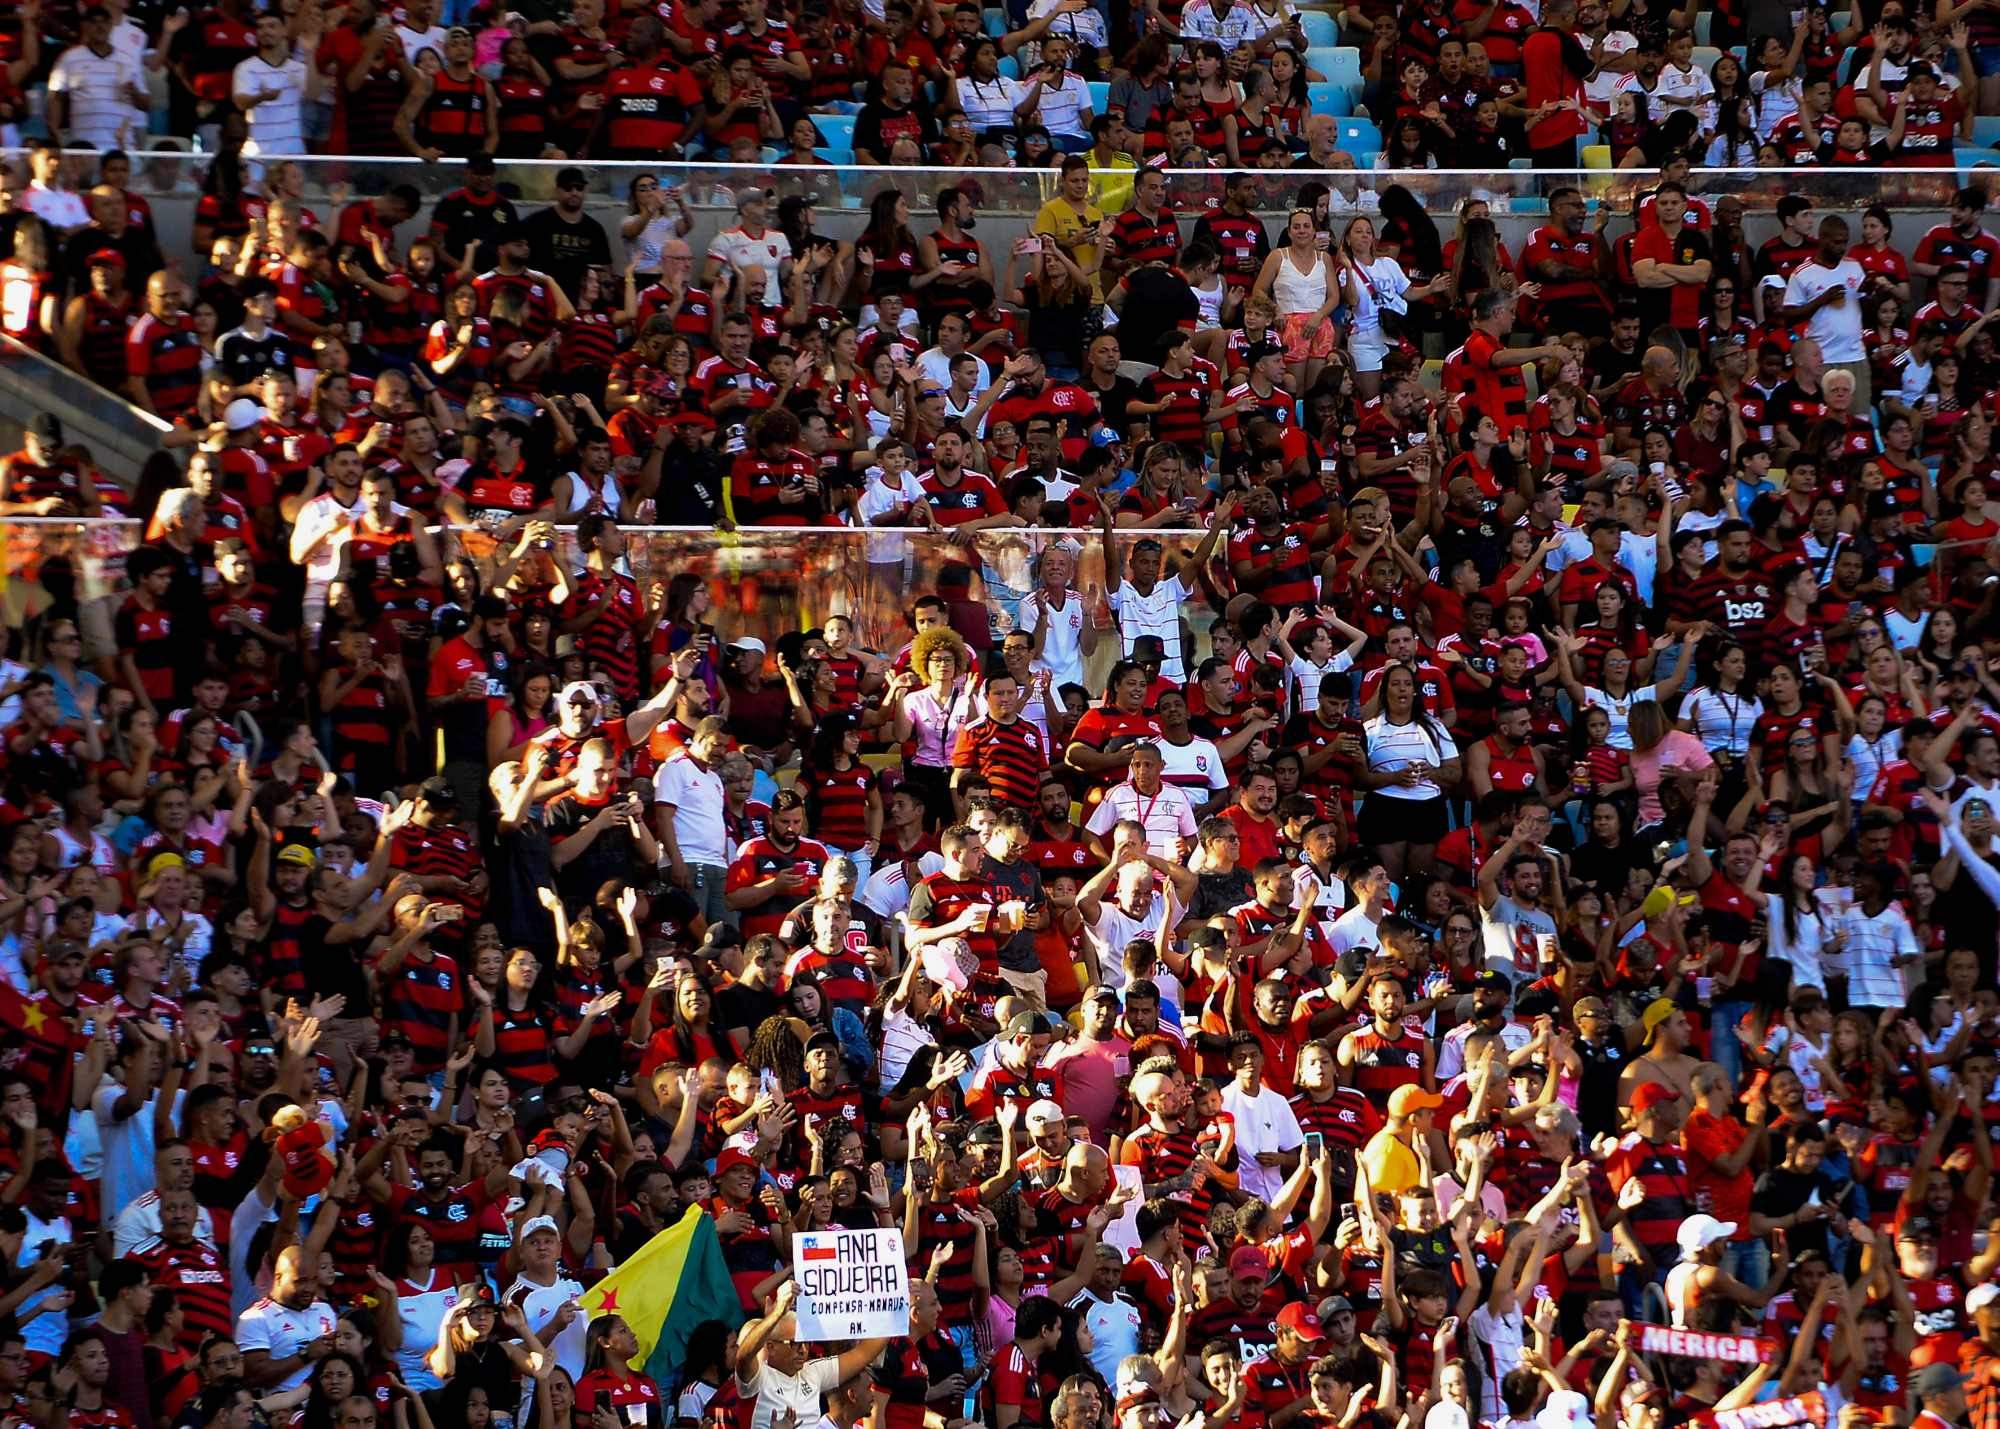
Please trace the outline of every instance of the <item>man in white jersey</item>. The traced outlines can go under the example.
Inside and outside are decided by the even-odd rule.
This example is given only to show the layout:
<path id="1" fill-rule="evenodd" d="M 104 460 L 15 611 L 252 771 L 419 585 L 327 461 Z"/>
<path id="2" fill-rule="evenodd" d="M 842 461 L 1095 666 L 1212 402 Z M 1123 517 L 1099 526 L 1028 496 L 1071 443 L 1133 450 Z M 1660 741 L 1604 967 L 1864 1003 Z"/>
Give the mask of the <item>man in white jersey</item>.
<path id="1" fill-rule="evenodd" d="M 1110 590 L 1109 602 L 1118 620 L 1123 651 L 1129 656 L 1138 637 L 1151 634 L 1161 638 L 1165 654 L 1160 674 L 1175 683 L 1186 680 L 1181 609 L 1198 588 L 1193 573 L 1205 566 L 1233 516 L 1238 498 L 1232 491 L 1218 500 L 1201 540 L 1192 555 L 1184 560 L 1168 557 L 1158 538 L 1144 535 L 1131 546 L 1129 573 L 1114 528 L 1114 506 L 1108 498 L 1100 498 L 1107 584 Z"/>
<path id="2" fill-rule="evenodd" d="M 584 1374 L 586 1320 L 577 1303 L 585 1290 L 580 1282 L 565 1275 L 561 1263 L 562 1238 L 557 1221 L 550 1215 L 537 1215 L 524 1222 L 514 1238 L 521 1271 L 504 1295 L 505 1304 L 520 1306 L 529 1327 L 574 1381 Z M 533 1402 L 532 1381 L 524 1386 L 518 1422 L 526 1422 Z"/>

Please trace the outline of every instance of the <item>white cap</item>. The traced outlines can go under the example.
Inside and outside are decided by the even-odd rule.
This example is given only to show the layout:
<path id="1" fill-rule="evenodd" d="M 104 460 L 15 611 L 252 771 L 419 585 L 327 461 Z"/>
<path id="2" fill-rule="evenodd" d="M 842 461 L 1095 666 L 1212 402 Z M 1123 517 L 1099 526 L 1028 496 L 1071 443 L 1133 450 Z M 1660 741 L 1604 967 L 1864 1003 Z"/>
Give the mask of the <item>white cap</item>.
<path id="1" fill-rule="evenodd" d="M 572 681 L 563 687 L 558 697 L 558 706 L 569 704 L 580 698 L 594 704 L 598 702 L 598 692 L 594 685 L 586 681 Z"/>
<path id="2" fill-rule="evenodd" d="M 1718 1242 L 1730 1238 L 1738 1228 L 1737 1223 L 1721 1221 L 1704 1212 L 1683 1219 L 1677 1231 L 1677 1241 L 1682 1252 L 1691 1256 Z"/>
<path id="3" fill-rule="evenodd" d="M 531 1235 L 543 1230 L 560 1235 L 560 1228 L 554 1217 L 547 1215 L 538 1215 L 525 1222 L 516 1233 L 515 1240 L 516 1244 L 523 1243 Z"/>
<path id="4" fill-rule="evenodd" d="M 1575 1429 L 1579 1426 L 1590 1426 L 1593 1422 L 1589 1400 L 1581 1393 L 1571 1390 L 1560 1390 L 1552 1393 L 1534 1419 L 1538 1429 Z"/>
<path id="5" fill-rule="evenodd" d="M 224 425 L 229 432 L 237 432 L 256 426 L 265 420 L 267 414 L 261 404 L 249 398 L 237 398 L 228 404 L 224 412 Z"/>
<path id="6" fill-rule="evenodd" d="M 1066 1115 L 1062 1108 L 1052 1100 L 1044 1098 L 1036 1101 L 1029 1107 L 1025 1115 L 1025 1120 L 1030 1130 L 1035 1130 L 1040 1126 L 1058 1126 L 1066 1124 Z"/>
<path id="7" fill-rule="evenodd" d="M 1964 1304 L 1968 1314 L 1973 1314 L 2000 1299 L 2000 1286 L 1992 1283 L 1983 1283 L 1974 1288 L 1967 1294 Z"/>
<path id="8" fill-rule="evenodd" d="M 761 656 L 768 653 L 767 646 L 760 638 L 753 636 L 741 636 L 729 642 L 729 649 L 753 651 Z"/>

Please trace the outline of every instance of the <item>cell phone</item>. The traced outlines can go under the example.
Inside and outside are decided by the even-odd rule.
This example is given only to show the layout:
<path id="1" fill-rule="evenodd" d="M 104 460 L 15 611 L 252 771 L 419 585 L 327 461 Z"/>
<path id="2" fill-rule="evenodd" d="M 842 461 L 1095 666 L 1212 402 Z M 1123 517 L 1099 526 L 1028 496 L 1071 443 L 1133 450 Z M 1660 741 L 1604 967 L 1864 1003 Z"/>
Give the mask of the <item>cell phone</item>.
<path id="1" fill-rule="evenodd" d="M 928 1190 L 933 1183 L 934 1177 L 932 1168 L 928 1160 L 917 1158 L 911 1164 L 911 1178 L 920 1189 Z"/>
<path id="2" fill-rule="evenodd" d="M 1306 1132 L 1303 1138 L 1303 1156 L 1308 1161 L 1315 1161 L 1324 1152 L 1324 1137 L 1322 1133 L 1316 1132 Z"/>

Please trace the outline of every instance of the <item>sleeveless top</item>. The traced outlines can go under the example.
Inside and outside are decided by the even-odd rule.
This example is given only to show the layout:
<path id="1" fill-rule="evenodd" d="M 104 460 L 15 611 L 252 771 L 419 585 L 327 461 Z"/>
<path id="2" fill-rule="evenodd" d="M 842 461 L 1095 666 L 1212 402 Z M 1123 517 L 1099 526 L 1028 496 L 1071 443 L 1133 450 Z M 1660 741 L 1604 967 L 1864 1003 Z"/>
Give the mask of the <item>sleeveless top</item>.
<path id="1" fill-rule="evenodd" d="M 1272 294 L 1280 317 L 1317 312 L 1326 302 L 1327 286 L 1324 264 L 1316 252 L 1310 273 L 1295 268 L 1289 246 L 1279 250 L 1279 261 Z"/>

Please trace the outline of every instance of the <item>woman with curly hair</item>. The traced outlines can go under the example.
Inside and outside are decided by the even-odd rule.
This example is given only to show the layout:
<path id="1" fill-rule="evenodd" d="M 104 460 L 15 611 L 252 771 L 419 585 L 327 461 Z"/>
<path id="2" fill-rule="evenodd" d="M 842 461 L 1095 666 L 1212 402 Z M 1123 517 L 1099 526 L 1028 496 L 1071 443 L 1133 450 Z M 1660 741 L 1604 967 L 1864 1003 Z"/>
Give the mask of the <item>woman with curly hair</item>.
<path id="1" fill-rule="evenodd" d="M 948 822 L 954 811 L 950 793 L 950 758 L 959 731 L 979 718 L 979 705 L 970 670 L 969 655 L 961 638 L 951 629 L 935 628 L 921 632 L 911 646 L 908 670 L 893 676 L 885 703 L 892 740 L 916 745 L 906 767 L 905 781 L 921 795 L 932 818 Z"/>

